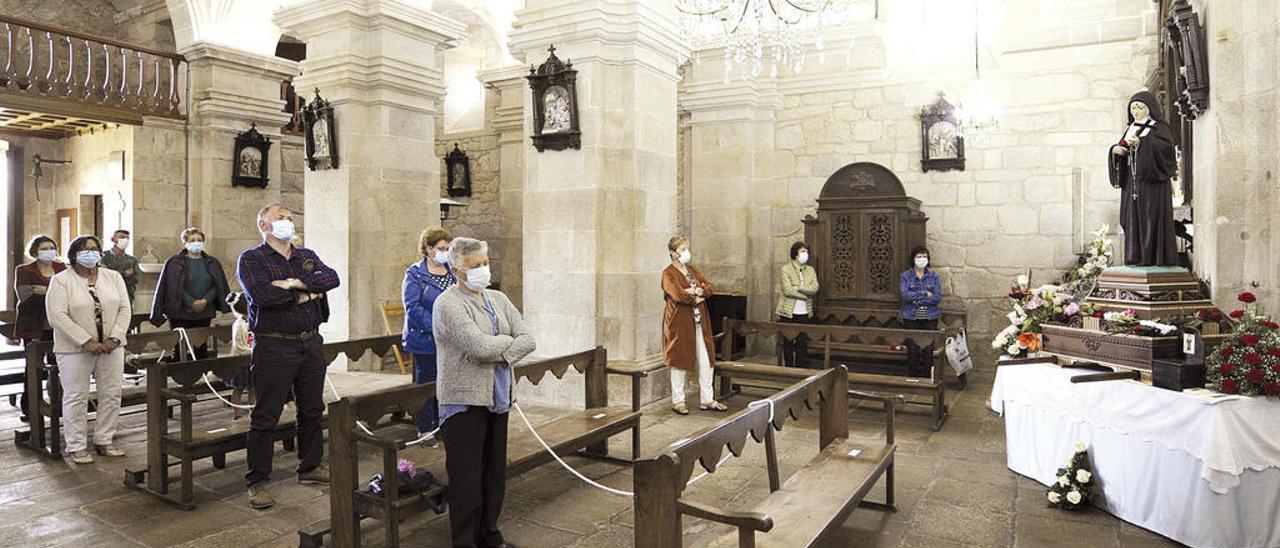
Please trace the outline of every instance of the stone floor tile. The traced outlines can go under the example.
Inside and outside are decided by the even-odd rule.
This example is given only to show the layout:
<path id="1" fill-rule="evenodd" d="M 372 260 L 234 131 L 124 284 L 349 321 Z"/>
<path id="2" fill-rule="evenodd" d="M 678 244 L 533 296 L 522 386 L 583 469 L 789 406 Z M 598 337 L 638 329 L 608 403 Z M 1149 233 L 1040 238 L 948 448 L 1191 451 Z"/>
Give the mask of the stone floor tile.
<path id="1" fill-rule="evenodd" d="M 1006 546 L 1012 533 L 1013 513 L 996 512 L 965 506 L 956 506 L 946 503 L 930 500 L 926 500 L 917 505 L 911 525 L 911 533 L 954 542 L 974 544 L 982 546 Z"/>
<path id="2" fill-rule="evenodd" d="M 1108 525 L 1091 524 L 1033 516 L 1018 516 L 1015 528 L 1014 548 L 1037 548 L 1051 546 L 1057 548 L 1119 548 L 1119 531 L 1118 522 L 1114 521 Z"/>

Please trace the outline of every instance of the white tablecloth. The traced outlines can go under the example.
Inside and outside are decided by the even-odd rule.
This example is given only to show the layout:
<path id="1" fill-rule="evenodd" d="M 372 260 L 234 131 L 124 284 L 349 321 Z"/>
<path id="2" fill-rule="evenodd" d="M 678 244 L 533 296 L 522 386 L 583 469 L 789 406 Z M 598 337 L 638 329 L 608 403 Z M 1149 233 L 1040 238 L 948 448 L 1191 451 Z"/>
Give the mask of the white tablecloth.
<path id="1" fill-rule="evenodd" d="M 1005 415 L 1008 468 L 1047 485 L 1056 479 L 1056 472 L 1071 456 L 1076 440 L 1088 444 L 1102 498 L 1098 505 L 1120 518 L 1192 546 L 1274 548 L 1280 545 L 1280 402 L 1253 398 L 1209 404 L 1188 394 L 1159 389 L 1130 380 L 1071 384 L 1069 377 L 1090 372 L 1042 364 L 1023 364 L 999 367 L 991 399 L 993 409 Z"/>

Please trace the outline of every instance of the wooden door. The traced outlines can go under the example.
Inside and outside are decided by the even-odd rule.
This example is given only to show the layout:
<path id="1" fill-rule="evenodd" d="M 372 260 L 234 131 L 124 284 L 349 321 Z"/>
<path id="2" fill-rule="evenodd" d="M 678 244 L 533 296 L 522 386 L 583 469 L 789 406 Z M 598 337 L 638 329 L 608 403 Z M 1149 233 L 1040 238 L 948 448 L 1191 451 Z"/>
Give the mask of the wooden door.
<path id="1" fill-rule="evenodd" d="M 70 243 L 79 233 L 79 221 L 78 208 L 66 208 L 56 210 L 56 216 L 55 225 L 57 228 L 57 240 L 60 253 L 65 254 Z"/>

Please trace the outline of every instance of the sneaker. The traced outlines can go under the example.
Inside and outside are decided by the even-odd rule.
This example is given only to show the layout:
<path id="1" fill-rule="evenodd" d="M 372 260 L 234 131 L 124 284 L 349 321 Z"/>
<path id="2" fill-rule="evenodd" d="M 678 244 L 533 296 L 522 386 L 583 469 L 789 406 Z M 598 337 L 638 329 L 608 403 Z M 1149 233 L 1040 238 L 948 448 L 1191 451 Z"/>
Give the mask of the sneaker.
<path id="1" fill-rule="evenodd" d="M 269 508 L 275 505 L 275 501 L 265 487 L 248 487 L 249 501 L 249 507 L 256 509 L 264 509 Z"/>
<path id="2" fill-rule="evenodd" d="M 302 484 L 317 484 L 328 485 L 330 482 L 330 475 L 327 467 L 320 466 L 310 471 L 298 474 L 298 482 Z"/>
<path id="3" fill-rule="evenodd" d="M 122 457 L 127 456 L 125 452 L 115 447 L 111 444 L 104 445 L 96 445 L 95 450 L 98 455 L 110 457 Z"/>
<path id="4" fill-rule="evenodd" d="M 71 454 L 71 460 L 76 464 L 90 464 L 94 462 L 94 457 L 86 450 L 73 452 Z"/>

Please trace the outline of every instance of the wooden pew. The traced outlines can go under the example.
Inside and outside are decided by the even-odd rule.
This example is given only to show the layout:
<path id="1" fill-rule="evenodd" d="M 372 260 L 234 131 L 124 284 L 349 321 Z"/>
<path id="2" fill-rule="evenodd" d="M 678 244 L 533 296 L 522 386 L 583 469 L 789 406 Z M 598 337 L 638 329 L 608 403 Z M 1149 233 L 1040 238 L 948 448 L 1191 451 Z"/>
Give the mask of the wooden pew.
<path id="1" fill-rule="evenodd" d="M 14 440 L 18 447 L 33 450 L 49 458 L 56 459 L 61 458 L 62 437 L 61 433 L 62 401 L 63 391 L 56 362 L 51 364 L 45 363 L 53 343 L 49 341 L 29 343 L 25 348 L 26 390 L 29 395 L 26 412 L 29 421 L 27 430 L 16 430 Z M 142 355 L 156 347 L 163 350 L 172 348 L 177 344 L 178 334 L 172 331 L 128 335 L 125 347 L 126 370 L 139 364 L 135 356 Z M 230 326 L 187 329 L 188 335 L 194 343 L 209 342 L 215 350 L 219 341 L 227 342 L 231 339 Z M 121 409 L 148 404 L 146 386 L 135 385 L 131 386 L 126 382 L 121 389 Z M 90 411 L 96 409 L 96 391 L 89 394 Z M 42 383 L 42 375 L 48 379 Z"/>
<path id="2" fill-rule="evenodd" d="M 833 341 L 831 350 L 833 359 L 838 363 L 846 363 L 853 371 L 865 366 L 882 371 L 888 370 L 891 374 L 897 370 L 904 370 L 907 366 L 907 357 L 905 351 L 892 351 L 882 346 L 871 346 L 837 341 Z M 819 309 L 814 317 L 819 325 L 897 329 L 905 329 L 901 319 L 896 311 L 889 314 L 878 308 L 858 309 L 840 308 L 836 309 Z M 943 340 L 965 328 L 967 321 L 967 311 L 942 309 L 937 330 L 944 332 Z M 951 375 L 949 367 L 935 368 L 932 378 L 941 381 Z M 945 348 L 943 344 L 937 344 L 934 351 L 935 363 L 945 363 Z M 956 376 L 956 387 L 963 391 L 967 385 L 967 373 Z M 821 350 L 810 349 L 810 359 L 822 359 Z"/>
<path id="3" fill-rule="evenodd" d="M 410 458 L 418 467 L 427 467 L 445 483 L 443 457 L 448 444 L 436 448 L 406 447 L 405 442 L 363 432 L 357 422 L 367 424 L 371 430 L 383 418 L 396 411 L 412 414 L 436 393 L 434 383 L 392 388 L 358 397 L 346 397 L 329 405 L 330 421 L 329 456 L 333 483 L 330 489 L 331 519 L 318 522 L 299 530 L 300 547 L 321 546 L 326 535 L 332 532 L 334 546 L 357 548 L 361 541 L 360 521 L 369 516 L 385 524 L 386 547 L 399 546 L 398 524 L 402 519 L 428 510 L 443 513 L 446 503 L 439 489 L 410 496 L 398 496 L 395 478 L 398 458 Z M 537 385 L 549 372 L 560 380 L 572 367 L 585 375 L 585 410 L 537 426 L 538 433 L 557 454 L 577 451 L 588 457 L 608 458 L 607 439 L 626 430 L 639 431 L 641 413 L 626 407 L 608 405 L 607 380 L 607 353 L 603 346 L 580 353 L 520 364 L 513 371 L 516 382 L 524 378 Z M 555 460 L 529 433 L 510 435 L 508 442 L 508 478 L 512 478 Z M 361 491 L 360 486 L 368 477 L 359 470 L 359 448 L 362 443 L 381 450 L 385 497 Z M 639 454 L 639 443 L 632 446 L 632 462 Z"/>
<path id="4" fill-rule="evenodd" d="M 230 379 L 241 369 L 251 366 L 252 356 L 248 354 L 183 362 L 155 362 L 147 365 L 147 459 L 145 468 L 126 467 L 124 485 L 142 490 L 184 509 L 193 509 L 193 466 L 196 459 L 211 458 L 216 469 L 225 467 L 225 457 L 228 452 L 244 449 L 251 421 L 228 419 L 196 429 L 193 424 L 194 414 L 193 405 L 198 401 L 197 394 L 209 392 L 203 377 L 210 372 L 222 379 Z M 368 352 L 384 358 L 398 339 L 395 335 L 376 337 L 323 344 L 326 365 L 342 355 L 356 361 Z M 296 433 L 296 417 L 286 410 L 282 415 L 272 435 L 274 441 L 282 441 L 286 450 L 293 450 Z M 181 477 L 180 491 L 176 497 L 169 492 L 171 457 L 177 459 Z M 164 411 L 173 400 L 180 406 L 178 431 L 170 431 L 170 416 Z M 154 382 L 158 379 L 165 379 L 177 384 L 173 388 L 167 383 Z"/>
<path id="5" fill-rule="evenodd" d="M 933 343 L 940 349 L 945 336 L 943 331 L 928 331 L 828 325 L 745 321 L 726 319 L 725 331 L 745 336 L 754 334 L 762 337 L 777 336 L 791 339 L 803 334 L 822 351 L 822 369 L 830 369 L 833 364 L 832 354 L 834 345 L 839 343 L 886 348 L 890 345 L 904 345 L 908 339 L 914 339 L 921 348 Z M 931 407 L 933 432 L 939 430 L 949 414 L 945 399 L 945 384 L 940 380 L 944 359 L 935 352 L 932 378 L 856 373 L 849 373 L 850 390 L 886 395 L 920 396 L 924 401 L 907 400 Z M 759 369 L 763 365 L 732 361 L 726 358 L 736 352 L 732 337 L 725 337 L 722 346 L 721 360 L 715 364 L 716 375 L 720 380 L 720 398 L 728 397 L 742 386 L 752 386 L 777 389 L 782 386 L 772 377 L 771 369 Z"/>
<path id="6" fill-rule="evenodd" d="M 635 504 L 634 540 L 636 548 L 678 548 L 682 546 L 682 516 L 687 515 L 729 525 L 738 529 L 712 545 L 721 546 L 735 542 L 740 547 L 771 546 L 793 548 L 815 545 L 825 531 L 839 527 L 858 505 L 893 511 L 894 430 L 895 397 L 863 396 L 884 401 L 886 416 L 885 443 L 848 441 L 848 371 L 841 365 L 819 372 L 765 365 L 776 380 L 795 383 L 767 399 L 771 404 L 754 404 L 719 423 L 675 444 L 658 457 L 637 461 L 634 474 Z M 697 465 L 714 474 L 726 446 L 734 456 L 741 456 L 749 436 L 764 445 L 770 493 L 744 511 L 724 509 L 682 498 Z M 818 454 L 783 482 L 780 478 L 774 430 L 781 430 L 789 416 L 796 420 L 804 410 L 819 410 Z M 867 502 L 864 498 L 883 475 L 887 492 L 884 503 Z"/>

